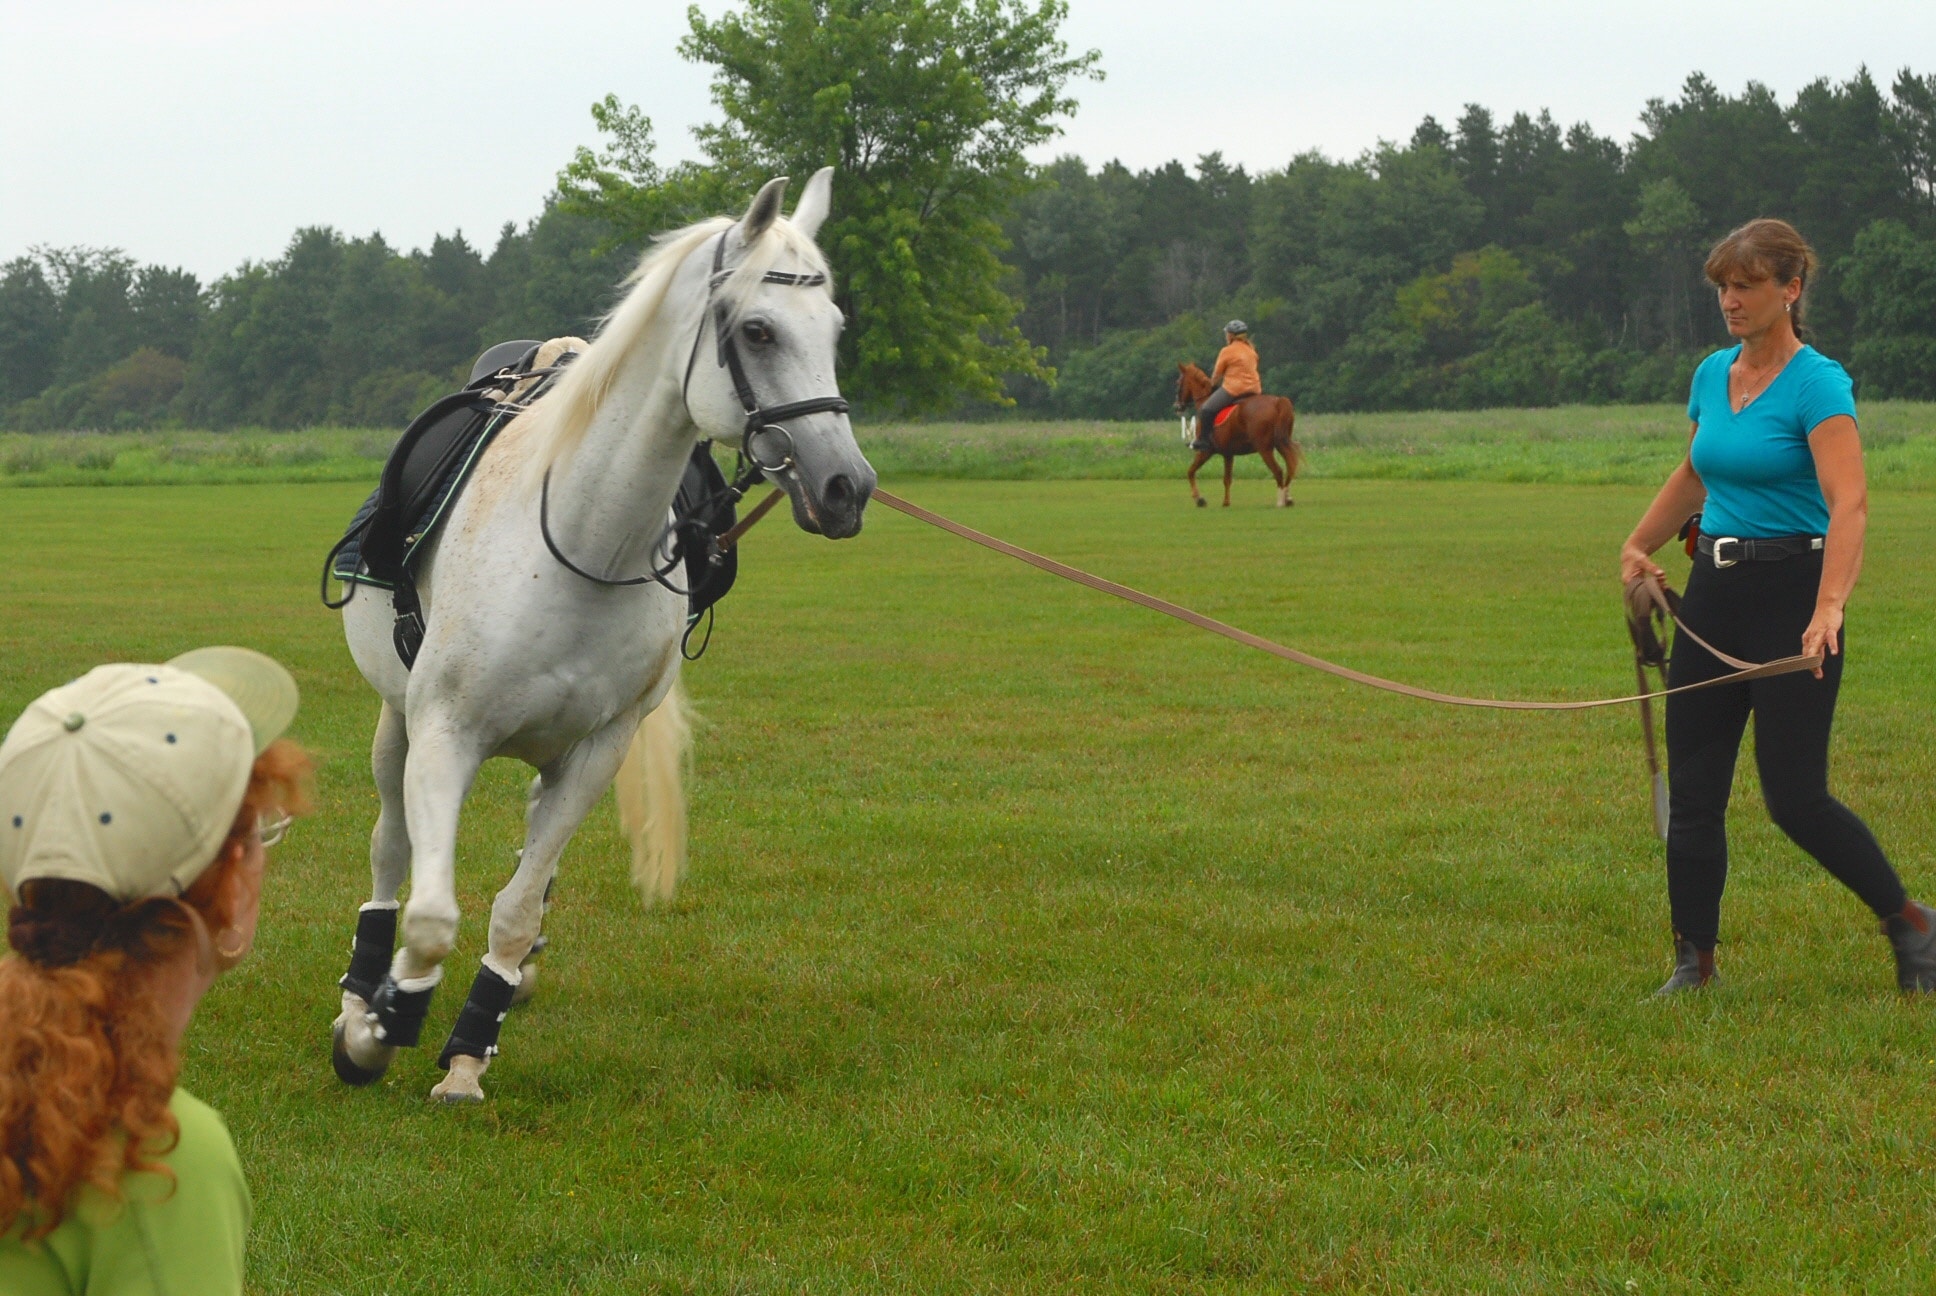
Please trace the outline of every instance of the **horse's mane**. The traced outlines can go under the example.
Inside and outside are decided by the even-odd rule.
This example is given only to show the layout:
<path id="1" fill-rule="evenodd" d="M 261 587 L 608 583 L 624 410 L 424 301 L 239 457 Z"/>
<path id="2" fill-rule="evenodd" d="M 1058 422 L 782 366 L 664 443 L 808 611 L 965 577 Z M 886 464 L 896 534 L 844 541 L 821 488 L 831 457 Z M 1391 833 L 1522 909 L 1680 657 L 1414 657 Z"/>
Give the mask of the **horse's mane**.
<path id="1" fill-rule="evenodd" d="M 547 446 L 539 461 L 544 468 L 563 461 L 576 449 L 631 353 L 659 318 L 673 280 L 682 263 L 705 242 L 736 224 L 732 217 L 713 217 L 658 237 L 625 282 L 630 290 L 601 321 L 591 343 L 560 377 L 554 391 L 525 415 Z M 764 275 L 790 254 L 806 273 L 816 273 L 831 276 L 827 261 L 815 241 L 784 218 L 777 218 L 751 246 L 742 250 L 729 278 L 714 295 L 726 307 L 726 328 L 735 326 Z"/>

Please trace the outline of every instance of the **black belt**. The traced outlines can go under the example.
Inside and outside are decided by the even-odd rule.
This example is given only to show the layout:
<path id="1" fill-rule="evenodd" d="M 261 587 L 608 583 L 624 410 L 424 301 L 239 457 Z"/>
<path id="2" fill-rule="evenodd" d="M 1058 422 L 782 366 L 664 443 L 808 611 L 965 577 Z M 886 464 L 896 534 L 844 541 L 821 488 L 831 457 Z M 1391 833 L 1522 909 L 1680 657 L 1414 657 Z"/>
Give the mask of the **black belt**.
<path id="1" fill-rule="evenodd" d="M 1775 561 L 1823 550 L 1824 537 L 1807 535 L 1761 538 L 1716 537 L 1702 534 L 1697 537 L 1698 550 L 1702 555 L 1710 557 L 1717 568 L 1726 568 L 1742 561 Z"/>

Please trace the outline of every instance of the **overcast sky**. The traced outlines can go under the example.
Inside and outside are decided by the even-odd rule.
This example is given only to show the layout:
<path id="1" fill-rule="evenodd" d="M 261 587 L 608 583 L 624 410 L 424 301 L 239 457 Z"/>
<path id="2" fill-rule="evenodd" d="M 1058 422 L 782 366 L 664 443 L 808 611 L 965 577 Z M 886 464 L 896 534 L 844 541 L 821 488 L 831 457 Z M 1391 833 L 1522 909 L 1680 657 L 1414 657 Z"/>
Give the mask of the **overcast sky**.
<path id="1" fill-rule="evenodd" d="M 477 0 L 0 0 L 0 261 L 38 244 L 120 246 L 141 261 L 185 266 L 209 280 L 247 259 L 275 257 L 299 224 L 327 224 L 410 248 L 456 228 L 487 248 L 504 222 L 531 219 L 575 144 L 595 142 L 587 105 L 610 91 L 642 106 L 656 125 L 663 161 L 692 156 L 689 127 L 711 117 L 707 69 L 682 62 L 674 47 L 685 29 L 683 0 L 575 0 L 559 5 Z M 1646 99 L 1674 95 L 1687 73 L 1702 69 L 1729 93 L 1756 78 L 1787 96 L 1820 75 L 1843 80 L 1865 62 L 1885 85 L 1902 65 L 1936 72 L 1936 3 L 1931 0 L 1626 0 L 1622 4 L 1461 0 L 1458 4 L 1259 0 L 1070 0 L 1069 44 L 1101 50 L 1106 81 L 1076 87 L 1082 107 L 1050 150 L 1145 167 L 1218 149 L 1255 170 L 1276 167 L 1304 149 L 1351 157 L 1382 139 L 1405 139 L 1426 112 L 1449 124 L 1469 100 L 1501 114 L 1542 108 L 1626 140 Z"/>

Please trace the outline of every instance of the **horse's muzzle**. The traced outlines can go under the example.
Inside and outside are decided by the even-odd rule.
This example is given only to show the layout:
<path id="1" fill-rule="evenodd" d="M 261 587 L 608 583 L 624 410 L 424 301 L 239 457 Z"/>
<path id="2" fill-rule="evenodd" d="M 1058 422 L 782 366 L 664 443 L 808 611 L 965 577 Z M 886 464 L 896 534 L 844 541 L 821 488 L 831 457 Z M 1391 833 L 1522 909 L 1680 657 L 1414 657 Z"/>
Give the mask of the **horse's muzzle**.
<path id="1" fill-rule="evenodd" d="M 798 471 L 787 474 L 784 482 L 796 524 L 803 530 L 832 539 L 850 538 L 861 530 L 865 508 L 877 483 L 877 477 L 871 466 L 862 458 L 857 465 L 830 473 L 817 482 L 809 482 L 804 474 Z"/>

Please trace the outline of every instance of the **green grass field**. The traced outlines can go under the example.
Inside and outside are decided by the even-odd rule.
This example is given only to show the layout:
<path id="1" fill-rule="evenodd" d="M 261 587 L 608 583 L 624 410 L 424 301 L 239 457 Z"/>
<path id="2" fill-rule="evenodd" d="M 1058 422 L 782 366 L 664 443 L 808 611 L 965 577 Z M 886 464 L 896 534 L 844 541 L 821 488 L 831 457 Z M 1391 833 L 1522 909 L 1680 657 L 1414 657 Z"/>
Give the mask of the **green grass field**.
<path id="1" fill-rule="evenodd" d="M 1658 405 L 1299 416 L 1296 433 L 1307 457 L 1301 475 L 1310 479 L 1461 480 L 1563 484 L 1656 485 L 1685 452 L 1688 426 L 1683 406 Z M 398 430 L 320 428 L 291 433 L 266 431 L 42 434 L 0 433 L 0 486 L 210 484 L 373 481 Z M 959 480 L 1174 480 L 1190 462 L 1174 419 L 1144 423 L 1064 422 L 988 422 L 861 425 L 857 436 L 883 477 Z M 1899 488 L 1936 489 L 1936 402 L 1864 402 L 1863 431 L 1871 482 Z M 1242 480 L 1269 479 L 1258 459 L 1237 460 Z M 1220 480 L 1221 461 L 1212 461 L 1199 478 Z"/>
<path id="2" fill-rule="evenodd" d="M 1348 687 L 1028 570 L 877 507 L 859 539 L 834 545 L 771 519 L 752 534 L 710 654 L 687 674 L 700 710 L 690 880 L 674 906 L 642 913 L 606 806 L 565 855 L 539 999 L 512 1016 L 481 1107 L 446 1111 L 424 1101 L 520 831 L 523 771 L 495 762 L 479 781 L 462 834 L 463 939 L 425 1040 L 371 1091 L 339 1086 L 326 1052 L 374 815 L 364 755 L 376 708 L 314 593 L 319 561 L 367 487 L 358 483 L 7 492 L 0 713 L 105 658 L 157 659 L 210 640 L 255 644 L 290 662 L 305 693 L 296 734 L 321 757 L 321 811 L 275 852 L 258 954 L 210 994 L 191 1031 L 184 1082 L 228 1115 L 256 1196 L 251 1284 L 267 1293 L 1002 1292 L 1928 1292 L 1936 1265 L 1936 1004 L 1903 1001 L 1867 912 L 1769 827 L 1744 761 L 1719 989 L 1685 1003 L 1647 1002 L 1670 962 L 1662 872 L 1632 711 L 1530 716 L 1444 710 Z M 1613 558 L 1646 487 L 1310 479 L 1283 512 L 1253 478 L 1230 510 L 1189 508 L 1180 481 L 908 481 L 884 471 L 884 484 L 969 524 L 1339 661 L 1449 691 L 1583 698 L 1631 685 Z M 1917 894 L 1936 894 L 1929 725 L 1936 496 L 1878 490 L 1835 751 L 1838 789 L 1875 827 Z"/>

